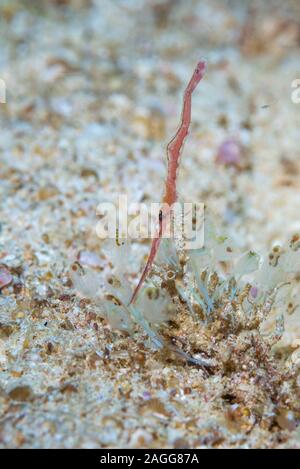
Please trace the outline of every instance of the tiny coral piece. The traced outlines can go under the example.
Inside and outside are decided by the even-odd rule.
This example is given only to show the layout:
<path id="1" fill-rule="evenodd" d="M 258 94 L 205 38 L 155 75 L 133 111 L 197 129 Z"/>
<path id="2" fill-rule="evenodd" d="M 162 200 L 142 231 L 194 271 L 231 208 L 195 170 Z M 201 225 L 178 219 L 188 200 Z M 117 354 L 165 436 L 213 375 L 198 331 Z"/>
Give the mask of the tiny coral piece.
<path id="1" fill-rule="evenodd" d="M 221 164 L 225 166 L 234 166 L 238 167 L 240 165 L 241 161 L 241 149 L 239 144 L 235 139 L 231 138 L 231 139 L 226 140 L 220 145 L 217 156 L 216 161 L 219 164 Z"/>

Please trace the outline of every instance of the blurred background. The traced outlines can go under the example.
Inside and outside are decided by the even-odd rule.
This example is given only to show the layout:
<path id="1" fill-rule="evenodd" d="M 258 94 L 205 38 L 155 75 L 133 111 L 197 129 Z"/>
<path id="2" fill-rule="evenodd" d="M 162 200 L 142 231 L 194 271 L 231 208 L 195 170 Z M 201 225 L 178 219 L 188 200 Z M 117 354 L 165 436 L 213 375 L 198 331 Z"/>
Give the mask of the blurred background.
<path id="1" fill-rule="evenodd" d="M 1 132 L 0 144 L 2 201 L 6 201 L 10 221 L 24 229 L 19 217 L 38 217 L 37 211 L 48 206 L 48 200 L 61 211 L 71 197 L 74 211 L 82 202 L 94 204 L 117 193 L 128 193 L 132 201 L 158 201 L 162 192 L 162 183 L 165 173 L 165 147 L 178 125 L 183 90 L 199 57 L 206 57 L 209 71 L 194 97 L 192 129 L 183 154 L 180 176 L 180 197 L 206 202 L 220 217 L 220 221 L 240 230 L 246 243 L 262 247 L 300 228 L 297 218 L 299 211 L 299 142 L 300 106 L 291 101 L 292 81 L 299 78 L 300 36 L 300 6 L 298 1 L 278 1 L 122 0 L 111 1 L 101 0 L 0 0 L 1 31 L 0 77 L 6 82 L 8 101 L 0 106 Z"/>

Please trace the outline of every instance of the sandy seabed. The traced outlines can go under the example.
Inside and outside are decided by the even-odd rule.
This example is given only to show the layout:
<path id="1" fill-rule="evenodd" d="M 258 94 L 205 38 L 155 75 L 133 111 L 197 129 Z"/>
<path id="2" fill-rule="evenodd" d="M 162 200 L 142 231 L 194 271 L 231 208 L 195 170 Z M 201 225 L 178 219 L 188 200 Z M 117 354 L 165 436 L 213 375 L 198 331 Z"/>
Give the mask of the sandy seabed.
<path id="1" fill-rule="evenodd" d="M 232 401 L 227 392 L 228 376 L 204 376 L 201 370 L 173 357 L 166 357 L 145 345 L 146 339 L 138 332 L 132 337 L 112 329 L 100 318 L 96 306 L 75 294 L 69 275 L 70 265 L 81 256 L 96 270 L 101 271 L 105 260 L 101 242 L 95 234 L 96 208 L 100 202 L 113 200 L 117 194 L 126 194 L 134 202 L 158 202 L 162 193 L 166 165 L 165 146 L 177 127 L 183 90 L 199 57 L 206 57 L 209 70 L 194 96 L 191 132 L 185 145 L 179 177 L 179 195 L 181 199 L 204 201 L 242 246 L 265 252 L 275 243 L 286 241 L 291 234 L 300 230 L 299 209 L 300 160 L 299 154 L 300 104 L 292 101 L 292 82 L 300 77 L 300 5 L 298 1 L 268 1 L 132 0 L 127 2 L 100 0 L 31 1 L 1 0 L 0 5 L 0 77 L 6 85 L 6 103 L 0 103 L 0 268 L 10 281 L 0 291 L 0 446 L 6 448 L 94 448 L 105 447 L 138 448 L 236 447 L 255 448 L 299 447 L 298 415 L 289 415 L 282 408 L 274 418 L 259 419 L 247 407 Z M 227 139 L 239 141 L 241 162 L 239 169 L 216 165 L 218 150 Z M 299 312 L 288 318 L 281 346 L 296 351 L 300 344 Z M 148 243 L 136 243 L 136 265 L 123 264 L 136 283 Z M 293 397 L 299 400 L 299 388 Z"/>

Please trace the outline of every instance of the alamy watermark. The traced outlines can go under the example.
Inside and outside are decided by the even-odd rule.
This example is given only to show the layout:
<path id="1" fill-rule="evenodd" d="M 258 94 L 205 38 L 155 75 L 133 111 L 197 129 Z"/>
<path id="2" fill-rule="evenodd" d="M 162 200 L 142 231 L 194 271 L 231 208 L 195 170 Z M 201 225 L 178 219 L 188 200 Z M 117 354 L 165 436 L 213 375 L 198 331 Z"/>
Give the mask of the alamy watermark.
<path id="1" fill-rule="evenodd" d="M 0 78 L 0 104 L 5 104 L 6 102 L 6 84 L 4 80 Z"/>
<path id="2" fill-rule="evenodd" d="M 184 249 L 198 249 L 204 246 L 204 203 L 181 203 L 177 202 L 170 206 L 165 203 L 152 203 L 148 205 L 144 203 L 134 203 L 128 204 L 127 194 L 119 195 L 117 204 L 110 202 L 100 203 L 97 208 L 97 215 L 99 218 L 96 228 L 97 236 L 102 239 L 110 238 L 115 240 L 119 243 L 126 239 L 153 239 L 158 237 L 178 240 Z"/>

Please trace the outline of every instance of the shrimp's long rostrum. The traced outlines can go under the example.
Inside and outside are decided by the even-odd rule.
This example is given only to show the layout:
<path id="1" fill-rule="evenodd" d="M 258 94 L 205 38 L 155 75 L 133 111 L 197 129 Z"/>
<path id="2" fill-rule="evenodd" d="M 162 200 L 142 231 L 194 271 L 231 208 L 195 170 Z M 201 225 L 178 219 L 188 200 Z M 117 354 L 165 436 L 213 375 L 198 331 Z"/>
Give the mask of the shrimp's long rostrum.
<path id="1" fill-rule="evenodd" d="M 177 199 L 177 175 L 180 157 L 185 138 L 187 137 L 191 121 L 191 100 L 193 92 L 205 73 L 206 65 L 205 61 L 200 61 L 197 65 L 188 85 L 185 90 L 184 95 L 181 122 L 179 127 L 175 135 L 168 145 L 167 148 L 168 163 L 167 172 L 167 176 L 165 186 L 165 193 L 163 199 L 163 204 L 167 204 L 169 208 L 169 213 L 173 205 Z M 166 219 L 167 213 L 163 213 L 159 221 L 159 231 L 157 235 L 153 240 L 149 256 L 147 262 L 137 286 L 134 291 L 129 304 L 133 303 L 149 272 L 150 271 L 159 248 L 160 242 L 163 235 L 166 224 Z"/>

